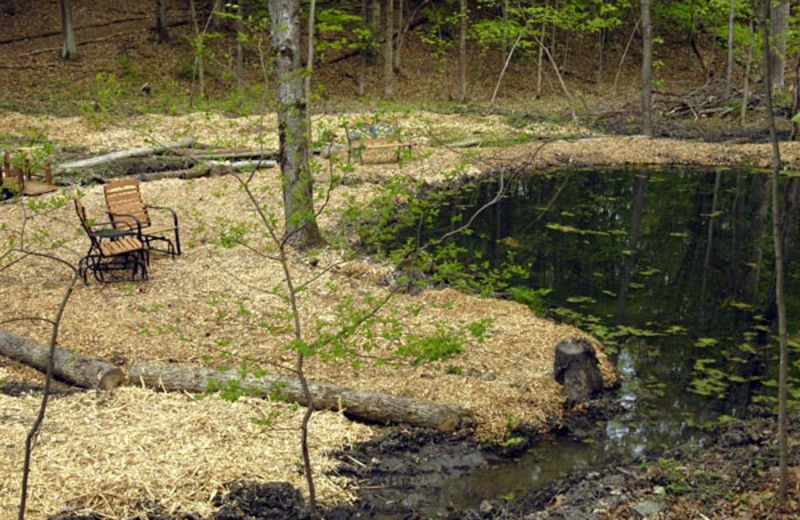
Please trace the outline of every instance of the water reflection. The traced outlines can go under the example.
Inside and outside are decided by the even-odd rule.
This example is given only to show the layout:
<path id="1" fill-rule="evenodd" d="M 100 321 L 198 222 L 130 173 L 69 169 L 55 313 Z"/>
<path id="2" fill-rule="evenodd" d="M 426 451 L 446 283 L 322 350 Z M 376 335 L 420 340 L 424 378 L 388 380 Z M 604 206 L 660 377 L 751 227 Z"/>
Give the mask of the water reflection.
<path id="1" fill-rule="evenodd" d="M 463 265 L 480 283 L 486 283 L 485 271 L 514 273 L 501 281 L 507 286 L 550 290 L 545 299 L 551 318 L 575 323 L 598 337 L 615 356 L 623 382 L 616 396 L 624 412 L 607 423 L 591 444 L 564 439 L 542 444 L 517 463 L 462 478 L 442 500 L 470 503 L 503 495 L 520 486 L 535 487 L 574 470 L 623 459 L 635 460 L 650 452 L 680 443 L 703 443 L 702 426 L 724 414 L 740 414 L 751 401 L 772 404 L 774 391 L 762 384 L 774 378 L 776 350 L 770 342 L 774 302 L 771 289 L 773 265 L 770 231 L 768 176 L 716 171 L 699 173 L 679 170 L 659 173 L 623 171 L 568 171 L 518 180 L 502 201 L 482 214 L 474 223 L 474 233 L 457 237 Z M 469 188 L 438 211 L 426 229 L 423 221 L 412 232 L 433 238 L 465 220 L 497 194 L 498 183 L 488 182 Z M 786 187 L 788 257 L 794 263 L 798 257 L 793 237 L 797 227 L 798 187 L 795 178 Z M 798 276 L 789 279 L 789 316 L 797 316 Z M 789 331 L 797 331 L 796 319 Z"/>

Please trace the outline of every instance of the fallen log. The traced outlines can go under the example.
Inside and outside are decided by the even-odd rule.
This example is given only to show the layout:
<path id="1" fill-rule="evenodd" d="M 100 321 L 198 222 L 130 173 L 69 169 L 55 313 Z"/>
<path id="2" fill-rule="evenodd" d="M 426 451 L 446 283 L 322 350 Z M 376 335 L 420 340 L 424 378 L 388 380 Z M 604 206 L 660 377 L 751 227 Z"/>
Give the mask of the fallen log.
<path id="1" fill-rule="evenodd" d="M 277 166 L 277 161 L 269 159 L 259 159 L 257 160 L 243 160 L 231 162 L 232 161 L 206 161 L 202 164 L 209 167 L 216 172 L 223 172 L 230 173 L 248 170 L 262 169 L 269 168 L 273 168 Z"/>
<path id="2" fill-rule="evenodd" d="M 215 151 L 188 149 L 186 155 L 199 161 L 204 160 L 215 160 L 219 161 L 241 159 L 277 159 L 279 152 L 276 150 L 267 150 L 263 151 L 253 150 L 223 150 Z"/>
<path id="3" fill-rule="evenodd" d="M 105 390 L 114 389 L 124 381 L 124 374 L 120 368 L 104 361 L 87 357 L 67 349 L 56 347 L 54 354 L 54 376 L 59 379 L 86 388 L 95 388 Z M 49 353 L 49 347 L 7 331 L 0 330 L 0 354 L 25 364 L 43 372 L 47 370 L 47 360 Z"/>
<path id="4" fill-rule="evenodd" d="M 212 172 L 210 168 L 192 168 L 190 169 L 174 170 L 157 172 L 141 174 L 136 177 L 141 181 L 151 181 L 165 179 L 192 179 L 206 176 L 210 176 Z"/>
<path id="5" fill-rule="evenodd" d="M 85 159 L 63 163 L 57 166 L 55 170 L 58 173 L 99 166 L 115 161 L 126 158 L 148 156 L 164 152 L 171 149 L 188 147 L 194 143 L 193 137 L 186 137 L 178 141 L 164 143 L 158 146 L 150 147 L 137 147 L 105 154 Z"/>
<path id="6" fill-rule="evenodd" d="M 435 428 L 441 431 L 453 431 L 469 419 L 469 411 L 462 407 L 423 401 L 374 392 L 367 392 L 336 385 L 309 382 L 315 409 L 341 410 L 348 417 L 362 421 L 382 423 L 403 423 L 420 427 Z M 264 397 L 277 395 L 290 402 L 308 405 L 299 380 L 270 376 L 256 377 L 248 374 L 243 380 L 237 370 L 224 371 L 195 366 L 136 361 L 129 368 L 129 381 L 133 384 L 140 384 L 146 387 L 167 391 L 184 391 L 200 393 L 235 381 L 238 389 Z"/>

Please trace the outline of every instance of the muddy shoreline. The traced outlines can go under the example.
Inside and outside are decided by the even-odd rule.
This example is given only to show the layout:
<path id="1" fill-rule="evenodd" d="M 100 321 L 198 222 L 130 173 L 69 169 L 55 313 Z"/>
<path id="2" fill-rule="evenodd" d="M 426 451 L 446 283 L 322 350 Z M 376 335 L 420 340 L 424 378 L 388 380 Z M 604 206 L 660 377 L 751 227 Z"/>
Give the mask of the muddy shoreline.
<path id="1" fill-rule="evenodd" d="M 332 520 L 377 519 L 384 520 L 412 520 L 434 518 L 453 520 L 567 520 L 658 518 L 691 518 L 698 511 L 710 518 L 731 517 L 745 503 L 764 512 L 760 518 L 793 518 L 791 507 L 797 507 L 796 501 L 790 501 L 788 513 L 780 513 L 773 495 L 767 490 L 777 484 L 777 417 L 771 411 L 750 406 L 745 419 L 733 419 L 708 430 L 704 446 L 683 445 L 654 448 L 633 460 L 606 463 L 576 471 L 534 489 L 526 489 L 526 482 L 503 496 L 482 500 L 469 507 L 442 503 L 441 496 L 447 494 L 449 486 L 471 472 L 510 464 L 547 437 L 560 436 L 590 442 L 602 435 L 605 422 L 621 411 L 611 391 L 576 414 L 571 414 L 548 434 L 525 431 L 514 432 L 514 438 L 525 440 L 506 446 L 480 443 L 469 429 L 448 435 L 425 429 L 398 428 L 378 439 L 346 447 L 332 454 L 339 463 L 336 473 L 356 480 L 356 501 L 351 505 L 320 510 L 320 517 Z M 236 481 L 226 485 L 226 490 L 215 498 L 216 512 L 208 518 L 191 512 L 169 512 L 160 504 L 142 501 L 142 513 L 130 520 L 214 520 L 309 519 L 308 508 L 301 491 L 285 482 Z M 48 520 L 99 520 L 103 517 L 88 511 L 66 508 Z M 789 438 L 800 436 L 800 411 L 789 417 Z M 800 465 L 800 451 L 790 450 L 790 468 Z"/>

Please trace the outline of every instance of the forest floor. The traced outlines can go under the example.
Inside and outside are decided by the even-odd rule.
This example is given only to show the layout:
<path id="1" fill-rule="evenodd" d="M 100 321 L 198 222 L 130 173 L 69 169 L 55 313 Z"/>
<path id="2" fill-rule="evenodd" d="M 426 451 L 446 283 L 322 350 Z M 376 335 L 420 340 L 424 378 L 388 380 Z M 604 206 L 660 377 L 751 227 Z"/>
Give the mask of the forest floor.
<path id="1" fill-rule="evenodd" d="M 90 393 L 68 394 L 53 401 L 48 430 L 40 433 L 32 501 L 37 518 L 67 508 L 58 518 L 242 519 L 303 517 L 307 512 L 294 488 L 303 488 L 298 462 L 297 429 L 300 411 L 274 402 L 269 409 L 280 411 L 268 434 L 249 420 L 269 413 L 262 403 L 246 398 L 234 404 L 208 399 L 200 404 L 189 396 L 160 395 L 132 387 L 110 399 Z M 656 140 L 639 136 L 636 66 L 623 71 L 619 95 L 582 94 L 575 125 L 553 77 L 547 80 L 547 95 L 534 101 L 525 62 L 512 63 L 498 106 L 487 107 L 494 82 L 476 82 L 470 106 L 448 111 L 439 76 L 423 65 L 425 52 L 411 41 L 396 96 L 407 104 L 390 108 L 352 98 L 355 60 L 321 71 L 318 80 L 328 88 L 314 116 L 317 127 L 340 129 L 344 122 L 389 118 L 416 145 L 411 159 L 400 164 L 373 159 L 355 168 L 333 210 L 368 201 L 386 180 L 401 175 L 434 184 L 448 181 L 451 170 L 470 177 L 521 164 L 532 171 L 561 166 L 620 165 L 768 169 L 771 155 L 762 120 L 753 113 L 744 127 L 733 118 L 667 117 L 690 96 L 656 95 Z M 541 376 L 553 362 L 527 341 L 533 329 L 549 349 L 555 340 L 581 332 L 534 317 L 524 306 L 498 300 L 490 303 L 446 289 L 417 297 L 404 294 L 398 308 L 426 301 L 430 311 L 466 325 L 490 311 L 493 321 L 491 349 L 469 343 L 470 357 L 453 361 L 473 377 L 455 377 L 446 365 L 398 368 L 391 377 L 384 372 L 357 373 L 340 367 L 323 374 L 329 379 L 436 400 L 470 402 L 482 414 L 478 429 L 447 436 L 422 430 L 356 425 L 337 413 L 320 413 L 315 423 L 321 433 L 314 454 L 327 518 L 423 518 L 413 498 L 471 469 L 520 453 L 502 453 L 492 441 L 507 434 L 509 411 L 530 435 L 522 450 L 557 423 L 564 433 L 592 430 L 580 417 L 564 416 L 557 386 Z M 17 77 L 0 83 L 4 148 L 41 149 L 46 142 L 54 162 L 191 134 L 201 143 L 213 146 L 275 147 L 274 115 L 234 117 L 229 109 L 163 117 L 188 99 L 189 83 L 174 91 L 162 80 L 191 70 L 192 55 L 180 46 L 190 38 L 188 23 L 174 27 L 172 47 L 154 45 L 147 30 L 151 10 L 132 0 L 104 9 L 76 4 L 82 59 L 67 65 L 57 60 L 58 35 L 15 39 L 20 36 L 58 31 L 57 11 L 41 2 L 26 4 L 15 18 L 3 16 L 9 42 L 0 42 L 2 65 Z M 250 262 L 226 251 L 211 251 L 213 217 L 230 218 L 237 184 L 227 176 L 193 181 L 165 180 L 145 184 L 145 193 L 151 200 L 176 206 L 190 235 L 184 259 L 155 261 L 154 280 L 141 286 L 79 287 L 75 314 L 67 317 L 63 344 L 124 364 L 138 357 L 208 363 L 207 353 L 260 358 L 287 361 L 276 340 L 252 340 L 257 320 L 244 317 L 245 328 L 233 328 L 220 317 L 250 310 L 244 304 L 266 302 L 243 287 L 264 287 L 279 276 L 275 270 L 256 274 L 236 271 Z M 749 419 L 720 426 L 701 452 L 678 446 L 631 466 L 612 465 L 573 475 L 535 492 L 489 501 L 474 509 L 448 511 L 443 516 L 468 519 L 707 518 L 795 518 L 800 515 L 797 447 L 793 441 L 789 503 L 783 513 L 776 508 L 776 417 L 754 409 Z M 39 375 L 5 360 L 0 368 L 3 438 L 1 455 L 18 468 L 20 441 L 36 409 Z M 62 280 L 42 263 L 26 270 L 6 272 L 0 290 L 3 320 L 53 308 Z M 331 277 L 353 295 L 382 290 L 391 270 L 367 257 L 347 263 Z M 18 482 L 16 471 L 0 474 L 3 515 L 13 515 Z M 78 256 L 83 249 L 70 212 L 51 218 Z M 576 91 L 591 91 L 592 61 L 580 64 L 577 51 L 570 85 Z M 689 64 L 679 64 L 680 81 L 666 81 L 664 91 L 679 91 L 698 76 Z M 800 145 L 784 142 L 781 151 L 786 169 L 800 171 Z M 45 341 L 46 327 L 23 321 L 8 328 Z M 598 421 L 614 412 L 603 400 L 584 412 L 584 419 Z M 219 100 L 228 86 L 223 73 L 211 71 L 210 87 Z M 315 311 L 338 291 L 330 286 L 308 305 Z M 101 206 L 99 186 L 89 186 L 86 197 L 95 211 Z M 297 256 L 295 268 L 311 278 L 318 267 Z M 19 210 L 4 206 L 1 223 L 18 222 Z M 373 96 L 381 89 L 377 73 L 367 86 Z M 800 439 L 800 417 L 793 417 L 792 438 Z M 225 288 L 225 275 L 237 278 L 237 289 Z M 174 8 L 170 13 L 186 23 L 188 12 Z M 341 260 L 333 253 L 320 259 L 333 265 Z M 332 216 L 322 227 L 334 231 L 337 221 Z M 394 489 L 398 500 L 386 500 L 386 489 Z M 781 118 L 779 130 L 785 137 L 789 123 Z M 525 400 L 508 389 L 525 388 Z M 144 82 L 152 85 L 149 95 L 139 91 Z M 95 75 L 102 70 L 120 80 Z M 290 488 L 265 481 L 290 482 Z"/>

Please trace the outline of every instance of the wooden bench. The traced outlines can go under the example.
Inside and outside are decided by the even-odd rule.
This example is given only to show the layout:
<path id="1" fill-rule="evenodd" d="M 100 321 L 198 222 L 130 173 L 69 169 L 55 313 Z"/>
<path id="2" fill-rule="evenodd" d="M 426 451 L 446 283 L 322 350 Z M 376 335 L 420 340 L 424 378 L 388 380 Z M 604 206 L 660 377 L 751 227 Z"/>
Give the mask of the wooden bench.
<path id="1" fill-rule="evenodd" d="M 413 143 L 401 142 L 399 132 L 397 128 L 387 123 L 375 123 L 373 124 L 359 124 L 352 127 L 345 126 L 348 149 L 348 164 L 352 161 L 353 157 L 357 157 L 360 164 L 364 164 L 363 155 L 366 150 L 383 150 L 391 152 L 394 160 L 399 161 L 404 151 L 410 151 Z"/>
<path id="2" fill-rule="evenodd" d="M 58 188 L 52 184 L 52 173 L 50 165 L 46 163 L 43 174 L 33 173 L 29 158 L 25 157 L 22 168 L 12 168 L 11 163 L 10 156 L 7 151 L 3 156 L 3 162 L 0 168 L 0 189 L 14 193 L 21 193 L 25 195 L 39 195 L 57 190 Z"/>

